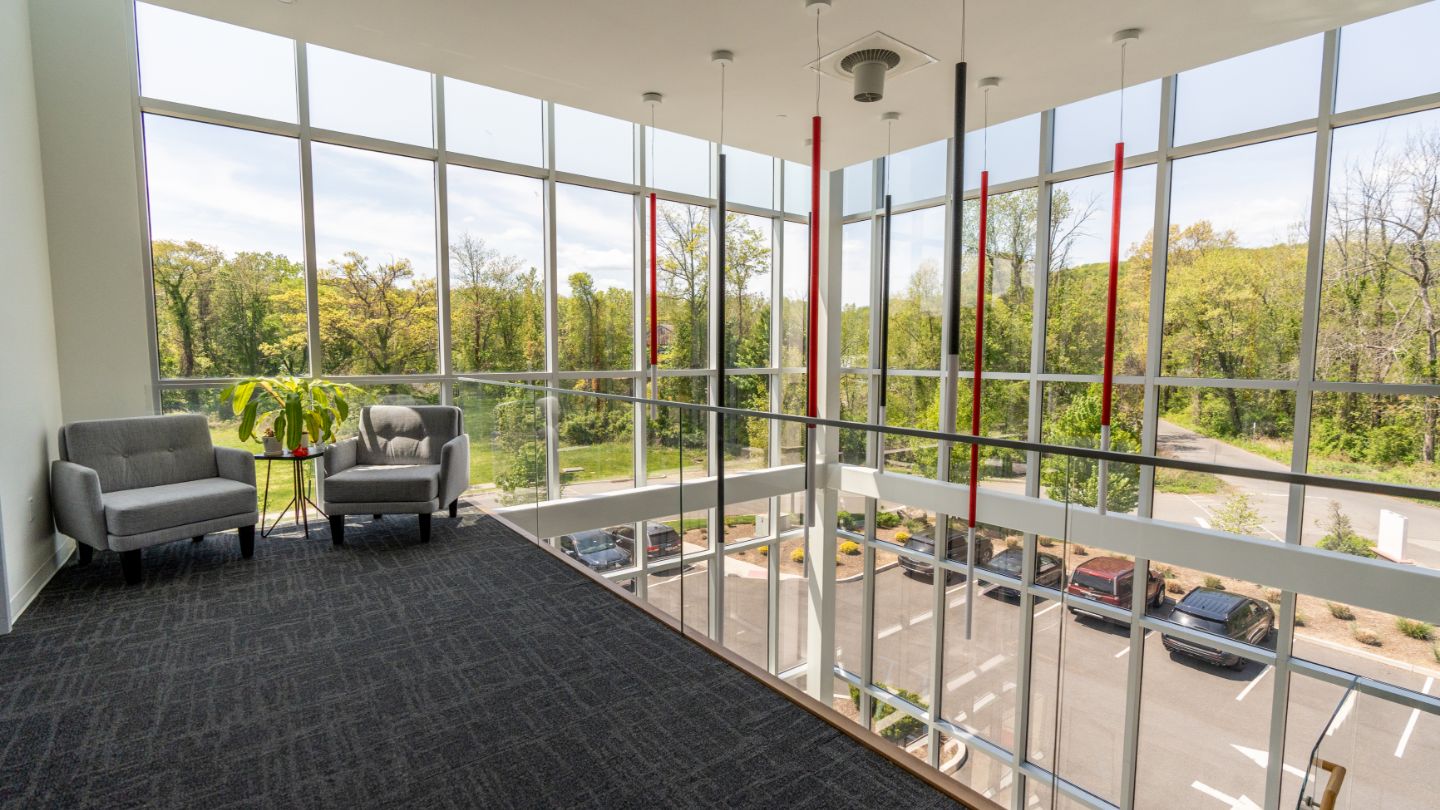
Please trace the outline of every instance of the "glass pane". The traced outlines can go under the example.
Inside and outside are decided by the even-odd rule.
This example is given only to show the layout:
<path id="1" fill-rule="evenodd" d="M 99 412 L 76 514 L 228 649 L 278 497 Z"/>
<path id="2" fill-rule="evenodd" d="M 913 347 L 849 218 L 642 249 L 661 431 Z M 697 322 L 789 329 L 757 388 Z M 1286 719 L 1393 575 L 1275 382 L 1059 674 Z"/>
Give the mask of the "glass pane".
<path id="1" fill-rule="evenodd" d="M 944 650 L 942 713 L 947 720 L 1006 749 L 1012 748 L 1016 705 L 1016 685 L 1018 674 L 1019 610 L 996 589 L 975 588 L 970 639 L 966 638 L 967 594 L 963 577 L 956 576 L 956 583 L 947 585 Z M 965 530 L 961 521 L 952 521 L 952 544 L 960 546 L 951 556 L 963 556 Z"/>
<path id="2" fill-rule="evenodd" d="M 874 209 L 873 186 L 874 163 L 869 160 L 845 168 L 843 172 L 843 214 L 848 215 L 868 211 Z"/>
<path id="3" fill-rule="evenodd" d="M 634 162 L 634 125 L 629 122 L 557 104 L 554 108 L 555 132 L 556 168 L 561 171 L 629 183 L 635 181 Z"/>
<path id="4" fill-rule="evenodd" d="M 1033 310 L 1038 190 L 1029 188 L 1005 194 L 994 194 L 989 197 L 986 270 L 986 308 L 984 346 L 985 371 L 1029 371 Z M 973 325 L 978 277 L 974 265 L 978 243 L 978 200 L 965 202 L 964 215 L 965 268 L 962 274 L 960 323 Z M 966 331 L 961 338 L 961 368 L 973 365 L 973 331 Z"/>
<path id="5" fill-rule="evenodd" d="M 659 129 L 650 129 L 649 135 L 653 140 L 651 156 L 649 185 L 657 188 L 700 196 L 711 195 L 710 178 L 710 143 L 705 140 Z"/>
<path id="6" fill-rule="evenodd" d="M 517 163 L 539 166 L 544 165 L 543 105 L 540 100 L 488 87 L 445 77 L 446 146 L 448 150 Z"/>
<path id="7" fill-rule="evenodd" d="M 729 202 L 764 208 L 774 208 L 774 158 L 726 145 L 723 150 L 727 157 L 727 198 Z"/>
<path id="8" fill-rule="evenodd" d="M 761 668 L 768 668 L 768 591 L 769 579 L 768 546 L 763 546 L 764 552 L 753 552 L 744 559 L 739 555 L 727 555 L 724 560 L 724 645 Z"/>
<path id="9" fill-rule="evenodd" d="M 318 143 L 312 146 L 315 199 L 317 262 L 319 269 L 319 307 L 324 372 L 332 374 L 382 374 L 431 373 L 436 370 L 438 350 L 434 204 L 434 164 L 428 161 Z"/>
<path id="10" fill-rule="evenodd" d="M 811 173 L 808 165 L 784 161 L 784 209 L 786 213 L 798 214 L 809 217 L 811 202 Z"/>
<path id="11" fill-rule="evenodd" d="M 298 142 L 293 139 L 151 115 L 144 116 L 147 179 L 160 376 L 175 377 L 305 374 L 308 362 Z"/>
<path id="12" fill-rule="evenodd" d="M 1167 376 L 1293 379 L 1296 373 L 1307 245 L 1306 230 L 1314 157 L 1313 134 L 1184 159 L 1174 162 L 1162 369 Z"/>
<path id="13" fill-rule="evenodd" d="M 770 420 L 759 417 L 741 417 L 732 415 L 724 417 L 726 473 L 768 466 L 768 456 Z M 752 410 L 769 411 L 769 375 L 731 375 L 726 376 L 726 395 L 723 406 Z"/>
<path id="14" fill-rule="evenodd" d="M 1323 35 L 1315 35 L 1180 73 L 1177 79 L 1177 95 L 1174 140 L 1176 144 L 1186 144 L 1311 118 L 1317 115 Z"/>
<path id="15" fill-rule="evenodd" d="M 452 365 L 455 371 L 515 371 L 544 368 L 543 233 L 542 182 L 536 179 L 453 166 L 449 170 L 450 270 Z"/>
<path id="16" fill-rule="evenodd" d="M 807 225 L 785 221 L 783 229 L 782 286 L 781 317 L 782 321 L 782 342 L 779 361 L 781 367 L 795 368 L 806 365 L 805 338 L 808 331 L 809 265 L 809 229 Z"/>
<path id="17" fill-rule="evenodd" d="M 1024 441 L 1027 437 L 1029 399 L 1029 383 L 1022 380 L 1006 380 L 982 379 L 980 435 Z M 979 475 L 982 488 L 999 488 L 1022 495 L 1028 461 L 1025 452 L 1005 448 L 983 447 L 979 449 Z M 973 387 L 970 380 L 962 379 L 957 389 L 956 406 L 956 425 L 959 432 L 969 434 L 972 420 Z M 960 446 L 953 448 L 949 480 L 965 484 L 969 479 L 969 447 Z"/>
<path id="18" fill-rule="evenodd" d="M 1292 452 L 1294 427 L 1294 392 L 1278 390 L 1185 387 L 1161 388 L 1158 392 L 1159 419 L 1156 453 L 1163 457 L 1273 470 L 1288 469 Z M 1290 487 L 1282 483 L 1173 470 L 1156 470 L 1155 518 L 1278 541 L 1284 538 Z"/>
<path id="19" fill-rule="evenodd" d="M 991 126 L 986 130 L 971 131 L 966 134 L 964 184 L 966 190 L 979 189 L 982 168 L 988 165 L 990 184 L 998 184 L 1036 176 L 1038 172 L 1040 148 L 1039 143 L 1039 114 L 1034 114 Z"/>
<path id="20" fill-rule="evenodd" d="M 885 420 L 885 425 L 930 430 L 939 430 L 939 378 L 937 372 L 930 375 L 889 375 Z M 935 478 L 938 459 L 938 444 L 933 440 L 919 437 L 877 434 L 877 441 L 883 442 L 885 469 L 930 478 Z"/>
<path id="21" fill-rule="evenodd" d="M 1433 232 L 1440 203 L 1440 189 L 1433 179 L 1440 170 L 1440 109 L 1335 130 L 1334 134 L 1316 375 L 1319 379 L 1379 383 L 1440 383 L 1440 348 L 1432 338 L 1439 323 L 1427 302 L 1434 296 L 1436 250 Z"/>
<path id="22" fill-rule="evenodd" d="M 914 577 L 902 566 L 879 572 L 877 567 L 874 602 L 873 678 L 876 686 L 896 694 L 923 709 L 928 709 L 933 699 L 934 628 L 933 623 L 934 590 L 931 576 Z M 898 742 L 907 742 L 901 729 L 877 724 L 877 729 L 883 736 Z M 905 557 L 909 561 L 919 558 Z"/>
<path id="23" fill-rule="evenodd" d="M 560 411 L 558 425 L 558 455 L 563 495 L 567 497 L 630 489 L 634 486 L 634 427 L 636 406 L 630 403 L 580 395 L 562 395 L 557 397 Z M 603 393 L 630 395 L 632 383 L 627 379 L 598 379 L 594 380 L 566 380 L 559 383 L 562 388 Z"/>
<path id="24" fill-rule="evenodd" d="M 726 360 L 729 368 L 765 368 L 770 366 L 772 220 L 758 216 L 730 213 L 726 219 Z M 760 406 L 768 411 L 768 402 Z"/>
<path id="25" fill-rule="evenodd" d="M 709 449 L 708 418 L 698 412 L 672 407 L 662 407 L 652 411 L 646 408 L 648 446 L 646 450 L 647 462 L 647 480 L 657 483 L 670 483 L 709 475 L 707 464 Z M 661 377 L 660 399 L 702 404 L 707 403 L 709 380 L 706 376 Z"/>
<path id="26" fill-rule="evenodd" d="M 847 368 L 864 368 L 869 366 L 871 326 L 870 320 L 871 286 L 871 221 L 862 221 L 844 225 L 842 229 L 842 262 L 841 365 Z"/>
<path id="27" fill-rule="evenodd" d="M 433 146 L 431 74 L 421 71 L 318 46 L 307 45 L 307 65 L 309 76 L 310 120 L 313 127 L 426 146 Z"/>
<path id="28" fill-rule="evenodd" d="M 1197 635 L 1148 632 L 1144 650 L 1135 806 L 1195 805 L 1257 807 L 1263 802 L 1268 757 L 1273 675 L 1271 667 L 1226 653 L 1204 644 L 1204 636 L 1221 636 L 1274 649 L 1275 608 L 1264 598 L 1266 587 L 1177 568 L 1177 577 L 1168 580 L 1167 590 L 1181 590 L 1164 621 Z M 1155 569 L 1164 572 L 1169 566 L 1156 562 Z"/>
<path id="29" fill-rule="evenodd" d="M 708 368 L 709 285 L 710 281 L 709 255 L 711 212 L 710 208 L 658 200 L 657 209 L 658 354 L 660 366 L 666 368 Z"/>
<path id="30" fill-rule="evenodd" d="M 1340 39 L 1339 69 L 1336 91 L 1336 109 L 1343 111 L 1440 91 L 1440 77 L 1427 57 L 1440 30 L 1440 3 L 1424 2 L 1407 9 L 1346 26 L 1342 29 Z"/>
<path id="31" fill-rule="evenodd" d="M 708 634 L 709 618 L 709 561 L 702 560 L 697 562 L 687 562 L 648 575 L 646 586 L 647 599 L 653 606 L 683 622 L 685 630 L 703 635 Z"/>
<path id="32" fill-rule="evenodd" d="M 1103 372 L 1105 316 L 1108 289 L 1109 249 L 1113 195 L 1113 172 L 1058 184 L 1052 188 L 1045 360 L 1047 373 L 1099 374 Z M 1155 167 L 1147 166 L 1126 170 L 1123 177 L 1115 348 L 1115 373 L 1123 375 L 1142 375 L 1145 369 L 1154 223 Z"/>
<path id="33" fill-rule="evenodd" d="M 556 185 L 557 256 L 560 370 L 628 369 L 633 367 L 634 209 L 634 196 L 564 184 Z"/>
<path id="34" fill-rule="evenodd" d="M 945 228 L 946 211 L 944 207 L 934 207 L 894 216 L 892 220 L 889 310 L 889 365 L 897 369 L 938 369 L 941 362 L 941 323 L 943 304 L 943 281 L 941 275 L 944 262 Z"/>
<path id="35" fill-rule="evenodd" d="M 144 3 L 135 4 L 142 96 L 294 123 L 297 119 L 294 44 L 293 40 Z"/>
<path id="36" fill-rule="evenodd" d="M 1121 134 L 1121 94 L 1118 90 L 1055 108 L 1053 169 L 1058 171 L 1084 165 L 1113 162 L 1115 141 Z M 1125 89 L 1123 138 L 1127 155 L 1143 154 L 1157 149 L 1161 85 L 1159 79 Z"/>
<path id="37" fill-rule="evenodd" d="M 545 487 L 543 437 L 543 421 L 537 422 L 536 396 L 538 392 L 486 384 L 456 383 L 454 387 L 454 404 L 461 408 L 466 432 L 470 437 L 470 475 L 473 497 L 484 509 L 536 501 L 534 489 Z"/>
<path id="38" fill-rule="evenodd" d="M 889 171 L 889 192 L 892 198 L 892 206 L 944 196 L 946 191 L 948 150 L 948 141 L 941 140 L 897 153 L 891 157 Z"/>
<path id="39" fill-rule="evenodd" d="M 1044 418 L 1041 429 L 1041 442 L 1076 447 L 1098 448 L 1100 444 L 1100 417 L 1103 389 L 1099 383 L 1046 382 L 1043 386 Z M 1044 497 L 1094 508 L 1099 499 L 1098 487 L 1099 477 L 1098 462 L 1065 455 L 1045 454 L 1041 462 L 1041 486 Z M 1112 392 L 1112 424 L 1111 449 L 1117 452 L 1139 453 L 1140 444 L 1143 391 L 1139 385 L 1116 385 Z M 1108 487 L 1107 508 L 1112 512 L 1132 513 L 1138 507 L 1140 471 L 1138 465 L 1110 464 L 1108 468 Z"/>

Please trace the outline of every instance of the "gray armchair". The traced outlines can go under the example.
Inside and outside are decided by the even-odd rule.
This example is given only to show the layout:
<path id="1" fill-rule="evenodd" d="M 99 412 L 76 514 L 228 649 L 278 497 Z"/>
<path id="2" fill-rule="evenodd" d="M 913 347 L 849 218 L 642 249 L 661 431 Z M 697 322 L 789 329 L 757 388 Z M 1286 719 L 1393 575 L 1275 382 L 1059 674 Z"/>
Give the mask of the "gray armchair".
<path id="1" fill-rule="evenodd" d="M 132 585 L 141 581 L 141 549 L 187 537 L 199 541 L 208 533 L 238 528 L 242 557 L 253 557 L 255 524 L 257 520 L 254 455 L 241 449 L 213 447 L 206 417 L 200 413 L 78 422 L 62 426 L 59 436 L 60 459 L 51 464 L 51 499 L 57 529 L 77 541 L 79 563 L 88 565 L 95 549 L 120 552 L 125 580 Z"/>
<path id="2" fill-rule="evenodd" d="M 323 461 L 322 486 L 323 508 L 329 517 L 334 545 L 344 544 L 344 516 L 358 514 L 418 514 L 420 541 L 429 541 L 432 513 L 447 506 L 452 519 L 457 516 L 459 498 L 469 486 L 469 437 L 464 433 L 461 409 L 451 406 L 403 406 L 379 405 L 362 408 L 358 435 L 339 442 L 327 451 Z"/>

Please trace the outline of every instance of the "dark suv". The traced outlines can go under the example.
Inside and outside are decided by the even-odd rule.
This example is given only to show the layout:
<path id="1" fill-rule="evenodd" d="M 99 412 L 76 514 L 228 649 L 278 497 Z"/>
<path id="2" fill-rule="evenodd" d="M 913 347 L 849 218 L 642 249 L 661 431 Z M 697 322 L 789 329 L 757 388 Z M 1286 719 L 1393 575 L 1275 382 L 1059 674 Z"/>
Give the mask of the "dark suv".
<path id="1" fill-rule="evenodd" d="M 979 566 L 989 571 L 1020 580 L 1023 564 L 1023 548 L 1016 547 L 1006 549 Z M 1037 566 L 1033 581 L 1035 585 L 1057 589 L 1061 588 L 1063 581 L 1063 564 L 1057 556 L 1042 552 L 1037 554 Z M 998 584 L 993 591 L 995 595 L 1007 599 L 1018 599 L 1019 593 L 1015 588 Z"/>
<path id="2" fill-rule="evenodd" d="M 1274 627 L 1274 613 L 1269 603 L 1215 589 L 1199 587 L 1189 592 L 1176 605 L 1168 620 L 1177 625 L 1247 643 L 1257 645 L 1264 641 Z M 1247 660 L 1236 655 L 1162 633 L 1162 644 L 1173 653 L 1187 655 L 1209 663 L 1241 670 Z"/>
<path id="3" fill-rule="evenodd" d="M 648 537 L 646 549 L 649 559 L 655 559 L 676 554 L 681 551 L 681 539 L 677 531 L 664 523 L 646 522 L 646 529 Z M 634 527 L 629 525 L 610 529 L 609 531 L 616 536 L 618 545 L 633 556 L 635 552 L 634 537 Z"/>
<path id="4" fill-rule="evenodd" d="M 598 573 L 631 565 L 632 555 L 619 546 L 618 537 L 607 530 L 588 530 L 561 536 L 558 541 L 562 552 Z"/>
<path id="5" fill-rule="evenodd" d="M 899 554 L 898 563 L 907 574 L 928 579 L 932 576 L 933 566 L 930 562 Z M 949 535 L 949 552 L 948 559 L 964 563 L 967 557 L 967 533 L 963 531 L 952 531 Z M 904 544 L 905 548 L 928 554 L 935 554 L 932 530 L 924 530 L 909 537 Z M 976 542 L 976 565 L 982 565 L 989 560 L 993 553 L 989 540 L 977 535 Z M 954 577 L 963 577 L 959 573 Z"/>
<path id="6" fill-rule="evenodd" d="M 1133 561 L 1117 557 L 1099 556 L 1081 563 L 1071 573 L 1066 592 L 1071 595 L 1129 610 L 1133 591 L 1134 567 Z M 1146 581 L 1146 604 L 1154 609 L 1164 604 L 1163 580 L 1151 569 Z M 1086 609 L 1083 603 L 1069 607 L 1071 613 L 1077 615 L 1083 614 L 1104 620 L 1108 619 L 1104 615 Z"/>

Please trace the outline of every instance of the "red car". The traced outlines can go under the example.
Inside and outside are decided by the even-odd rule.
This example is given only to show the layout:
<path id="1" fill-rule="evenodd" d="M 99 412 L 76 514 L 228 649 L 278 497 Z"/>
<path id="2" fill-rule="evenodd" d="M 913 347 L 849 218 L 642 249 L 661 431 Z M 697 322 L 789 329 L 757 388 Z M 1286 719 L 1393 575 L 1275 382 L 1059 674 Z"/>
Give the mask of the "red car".
<path id="1" fill-rule="evenodd" d="M 1130 608 L 1133 589 L 1134 561 L 1117 557 L 1103 556 L 1090 559 L 1076 567 L 1072 573 L 1066 592 L 1070 595 L 1124 609 Z M 1146 583 L 1146 604 L 1152 608 L 1161 606 L 1164 602 L 1163 579 L 1150 570 Z M 1100 613 L 1086 610 L 1082 605 L 1073 605 L 1069 608 L 1073 615 L 1083 614 L 1105 619 Z"/>

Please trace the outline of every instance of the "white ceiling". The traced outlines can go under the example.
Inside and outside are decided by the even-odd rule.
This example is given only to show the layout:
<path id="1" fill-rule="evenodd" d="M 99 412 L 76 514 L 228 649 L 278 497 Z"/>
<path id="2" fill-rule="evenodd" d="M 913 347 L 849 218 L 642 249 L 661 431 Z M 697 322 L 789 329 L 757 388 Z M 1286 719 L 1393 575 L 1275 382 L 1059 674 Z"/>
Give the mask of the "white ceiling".
<path id="1" fill-rule="evenodd" d="M 292 0 L 153 0 L 173 8 L 639 122 L 650 119 L 640 94 L 652 90 L 666 94 L 656 118 L 660 127 L 714 140 L 719 128 L 719 68 L 709 61 L 712 49 L 729 48 L 736 60 L 727 70 L 725 139 L 733 145 L 808 163 L 807 138 L 814 99 L 815 20 L 798 0 Z M 1415 0 L 968 0 L 969 77 L 1000 76 L 1004 84 L 991 93 L 990 121 L 996 122 L 1112 90 L 1118 79 L 1118 50 L 1110 36 L 1120 28 L 1140 27 L 1143 37 L 1129 47 L 1127 76 L 1137 83 L 1415 4 Z M 883 110 L 903 114 L 893 131 L 896 151 L 943 138 L 952 131 L 953 63 L 961 57 L 961 0 L 833 0 L 833 9 L 819 18 L 823 54 L 879 29 L 939 60 L 889 84 L 884 101 L 867 104 L 852 101 L 848 85 L 826 77 L 820 103 L 825 127 L 823 165 L 833 169 L 884 153 Z M 980 127 L 979 94 L 973 93 L 966 128 Z"/>

